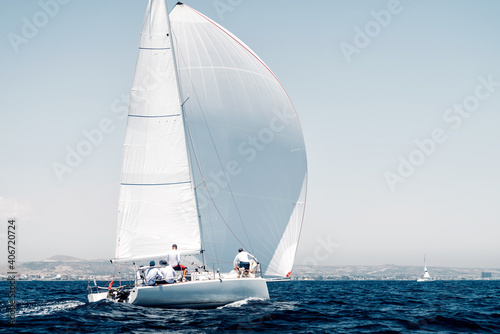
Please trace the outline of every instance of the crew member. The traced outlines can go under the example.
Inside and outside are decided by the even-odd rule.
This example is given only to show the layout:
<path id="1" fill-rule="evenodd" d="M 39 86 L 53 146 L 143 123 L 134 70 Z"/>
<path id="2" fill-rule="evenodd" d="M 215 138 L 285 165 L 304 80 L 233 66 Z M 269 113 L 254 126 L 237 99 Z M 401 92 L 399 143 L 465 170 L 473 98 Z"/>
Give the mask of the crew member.
<path id="1" fill-rule="evenodd" d="M 238 274 L 240 278 L 242 274 L 243 273 L 247 276 L 248 276 L 250 267 L 250 262 L 252 259 L 256 262 L 258 261 L 257 260 L 254 256 L 240 248 L 238 251 L 239 252 L 236 256 L 233 262 L 233 266 Z"/>
<path id="2" fill-rule="evenodd" d="M 151 261 L 150 263 L 150 267 L 151 268 L 147 269 L 145 277 L 146 283 L 148 285 L 155 285 L 157 279 L 161 279 L 161 276 L 159 271 L 158 268 L 155 267 L 155 261 Z"/>
<path id="3" fill-rule="evenodd" d="M 183 271 L 184 276 L 185 275 L 187 271 L 185 266 L 181 265 L 180 262 L 180 258 L 179 254 L 177 250 L 177 246 L 178 245 L 174 244 L 172 246 L 172 250 L 168 253 L 167 258 L 168 265 L 172 267 L 175 270 L 179 270 Z"/>
<path id="4" fill-rule="evenodd" d="M 173 268 L 166 263 L 168 262 L 164 260 L 160 260 L 160 263 L 161 267 L 159 271 L 160 271 L 160 275 L 162 276 L 162 281 L 157 283 L 165 284 L 169 284 L 174 283 L 174 280 L 176 276 L 176 274 Z"/>

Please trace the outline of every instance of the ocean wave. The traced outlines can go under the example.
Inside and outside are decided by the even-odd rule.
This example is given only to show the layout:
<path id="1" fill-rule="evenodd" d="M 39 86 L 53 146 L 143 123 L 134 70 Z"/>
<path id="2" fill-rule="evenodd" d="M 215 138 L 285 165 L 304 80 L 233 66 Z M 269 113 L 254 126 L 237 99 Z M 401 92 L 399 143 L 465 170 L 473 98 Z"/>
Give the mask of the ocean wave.
<path id="1" fill-rule="evenodd" d="M 217 308 L 217 309 L 232 308 L 237 308 L 247 304 L 250 302 L 255 301 L 265 301 L 265 299 L 261 298 L 251 297 L 242 300 L 231 303 L 218 307 Z"/>
<path id="2" fill-rule="evenodd" d="M 246 332 L 297 333 L 381 333 L 436 332 L 442 334 L 463 333 L 500 333 L 500 298 L 495 298 L 500 290 L 500 281 L 476 282 L 438 282 L 425 288 L 412 282 L 377 281 L 371 282 L 339 282 L 312 281 L 276 283 L 269 285 L 270 300 L 249 298 L 214 309 L 172 309 L 148 307 L 112 302 L 106 300 L 95 303 L 87 303 L 86 282 L 20 282 L 17 291 L 17 322 L 14 332 L 9 327 L 7 295 L 0 296 L 0 333 L 32 333 L 35 327 L 37 333 L 72 332 L 91 333 L 154 333 L 158 332 L 179 333 L 242 333 Z"/>
<path id="3" fill-rule="evenodd" d="M 86 304 L 80 301 L 75 301 L 69 300 L 67 301 L 58 301 L 38 302 L 30 303 L 26 305 L 20 304 L 18 308 L 17 316 L 32 316 L 51 315 L 58 312 L 69 311 Z"/>

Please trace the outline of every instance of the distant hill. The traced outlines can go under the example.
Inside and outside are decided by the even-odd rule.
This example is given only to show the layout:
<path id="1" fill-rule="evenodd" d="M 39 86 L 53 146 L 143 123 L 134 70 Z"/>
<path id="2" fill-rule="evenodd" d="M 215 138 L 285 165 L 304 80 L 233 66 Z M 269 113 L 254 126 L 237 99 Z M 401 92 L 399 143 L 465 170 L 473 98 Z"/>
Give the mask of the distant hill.
<path id="1" fill-rule="evenodd" d="M 134 266 L 115 265 L 111 264 L 109 260 L 94 260 L 90 261 L 68 256 L 57 255 L 42 261 L 18 262 L 15 269 L 21 279 L 73 279 L 86 280 L 94 276 L 101 280 L 106 280 L 115 275 L 115 277 L 133 277 L 134 270 Z M 0 279 L 5 278 L 9 269 L 7 265 L 4 267 L 0 267 Z"/>
<path id="2" fill-rule="evenodd" d="M 43 262 L 87 262 L 87 260 L 82 259 L 70 256 L 60 255 L 56 255 L 42 261 Z"/>

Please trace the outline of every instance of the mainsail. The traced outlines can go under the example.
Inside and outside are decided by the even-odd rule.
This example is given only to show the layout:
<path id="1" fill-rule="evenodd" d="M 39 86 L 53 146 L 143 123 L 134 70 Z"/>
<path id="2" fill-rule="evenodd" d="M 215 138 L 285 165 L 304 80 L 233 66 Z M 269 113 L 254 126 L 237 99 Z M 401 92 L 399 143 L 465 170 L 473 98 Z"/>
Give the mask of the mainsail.
<path id="1" fill-rule="evenodd" d="M 124 149 L 116 254 L 116 260 L 157 259 L 166 254 L 171 244 L 176 243 L 182 254 L 196 254 L 204 250 L 208 268 L 229 271 L 238 248 L 243 247 L 258 258 L 266 277 L 288 277 L 292 269 L 303 220 L 307 185 L 307 165 L 303 135 L 295 110 L 284 88 L 268 67 L 249 47 L 228 31 L 200 13 L 183 4 L 176 5 L 170 15 L 171 31 L 164 0 L 151 0 L 145 17 L 133 86 Z"/>
<path id="2" fill-rule="evenodd" d="M 123 154 L 122 178 L 119 205 L 119 213 L 115 259 L 119 261 L 139 259 L 143 258 L 154 259 L 166 254 L 173 243 L 177 244 L 181 253 L 198 253 L 201 248 L 201 243 L 197 210 L 189 167 L 181 105 L 179 98 L 176 70 L 171 44 L 171 38 L 165 1 L 150 1 L 144 21 L 131 96 Z"/>
<path id="3" fill-rule="evenodd" d="M 426 267 L 425 266 L 424 273 L 423 277 L 425 278 L 429 278 L 427 279 L 431 278 Z"/>
<path id="4" fill-rule="evenodd" d="M 431 278 L 429 274 L 427 269 L 426 264 L 425 255 L 424 257 L 424 273 L 423 278 L 425 279 L 429 279 Z"/>

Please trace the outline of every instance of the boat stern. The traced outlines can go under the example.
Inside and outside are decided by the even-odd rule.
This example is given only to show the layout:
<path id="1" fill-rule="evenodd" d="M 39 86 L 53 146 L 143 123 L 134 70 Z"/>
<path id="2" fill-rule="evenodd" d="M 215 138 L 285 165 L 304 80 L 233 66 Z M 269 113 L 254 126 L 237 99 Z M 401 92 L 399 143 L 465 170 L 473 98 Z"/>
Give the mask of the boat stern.
<path id="1" fill-rule="evenodd" d="M 100 292 L 96 293 L 92 293 L 88 294 L 88 299 L 90 303 L 95 302 L 99 302 L 97 301 L 103 300 L 107 298 L 108 294 L 107 292 Z"/>

